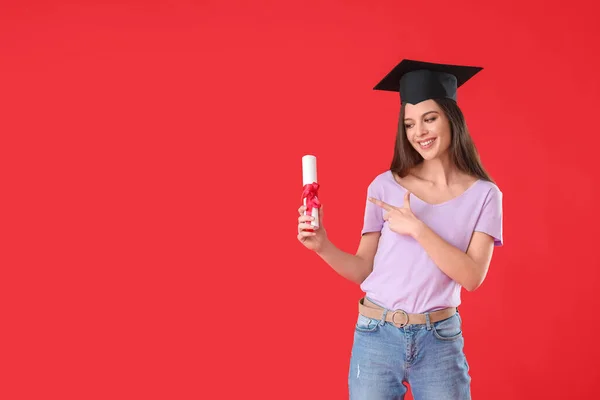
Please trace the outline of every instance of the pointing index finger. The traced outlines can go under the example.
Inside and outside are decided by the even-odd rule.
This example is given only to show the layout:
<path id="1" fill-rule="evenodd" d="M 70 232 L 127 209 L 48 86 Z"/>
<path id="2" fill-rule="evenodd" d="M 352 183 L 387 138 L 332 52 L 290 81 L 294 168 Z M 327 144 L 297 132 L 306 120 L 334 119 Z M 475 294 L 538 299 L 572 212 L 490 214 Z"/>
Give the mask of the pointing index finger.
<path id="1" fill-rule="evenodd" d="M 395 207 L 388 204 L 380 200 L 373 198 L 369 197 L 368 200 L 387 211 L 391 211 L 395 209 Z"/>

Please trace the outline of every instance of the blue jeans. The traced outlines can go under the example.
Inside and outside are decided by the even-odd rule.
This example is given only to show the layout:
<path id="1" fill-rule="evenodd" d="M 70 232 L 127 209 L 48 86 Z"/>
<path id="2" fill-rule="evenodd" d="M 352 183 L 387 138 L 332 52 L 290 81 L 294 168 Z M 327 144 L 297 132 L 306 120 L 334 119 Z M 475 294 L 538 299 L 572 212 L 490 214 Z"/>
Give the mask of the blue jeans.
<path id="1" fill-rule="evenodd" d="M 411 325 L 399 328 L 390 323 L 375 319 L 371 319 L 359 314 L 355 329 L 349 372 L 349 394 L 351 400 L 403 400 L 408 388 L 402 383 L 407 382 L 410 386 L 414 400 L 471 400 L 469 367 L 463 350 L 464 342 L 461 327 L 462 323 L 460 315 L 456 313 L 452 317 L 431 324 Z"/>

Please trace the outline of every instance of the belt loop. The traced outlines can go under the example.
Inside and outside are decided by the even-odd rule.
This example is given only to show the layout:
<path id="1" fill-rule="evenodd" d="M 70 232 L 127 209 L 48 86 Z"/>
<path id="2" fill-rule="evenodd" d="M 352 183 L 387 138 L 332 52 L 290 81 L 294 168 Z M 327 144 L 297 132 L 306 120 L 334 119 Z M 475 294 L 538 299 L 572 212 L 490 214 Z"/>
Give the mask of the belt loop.
<path id="1" fill-rule="evenodd" d="M 431 328 L 430 313 L 428 312 L 425 313 L 426 323 L 426 328 L 428 331 L 432 329 Z"/>
<path id="2" fill-rule="evenodd" d="M 385 324 L 388 311 L 388 309 L 387 308 L 383 308 L 382 315 L 382 317 L 379 323 L 380 326 L 383 326 Z"/>

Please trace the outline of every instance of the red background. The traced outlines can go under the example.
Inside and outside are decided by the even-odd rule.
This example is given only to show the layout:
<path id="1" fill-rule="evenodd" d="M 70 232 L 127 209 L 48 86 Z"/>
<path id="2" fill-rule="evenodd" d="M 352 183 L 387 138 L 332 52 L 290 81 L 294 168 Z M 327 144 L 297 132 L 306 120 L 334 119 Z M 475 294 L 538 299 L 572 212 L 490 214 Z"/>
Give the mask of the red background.
<path id="1" fill-rule="evenodd" d="M 2 179 L 2 342 L 0 396 L 4 399 L 96 399 L 241 399 L 347 399 L 347 371 L 360 289 L 340 277 L 296 241 L 297 210 L 301 192 L 301 155 L 317 155 L 325 226 L 336 246 L 353 253 L 358 243 L 367 184 L 390 164 L 398 113 L 398 96 L 371 89 L 401 58 L 480 65 L 486 68 L 459 91 L 459 99 L 484 163 L 504 193 L 505 247 L 496 250 L 488 278 L 478 291 L 464 294 L 462 310 L 474 399 L 595 398 L 600 348 L 597 343 L 598 273 L 595 236 L 599 220 L 596 206 L 598 61 L 592 58 L 597 49 L 599 28 L 590 2 L 469 2 L 334 1 L 283 2 L 187 1 L 53 3 L 3 2 L 0 11 L 0 116 Z"/>

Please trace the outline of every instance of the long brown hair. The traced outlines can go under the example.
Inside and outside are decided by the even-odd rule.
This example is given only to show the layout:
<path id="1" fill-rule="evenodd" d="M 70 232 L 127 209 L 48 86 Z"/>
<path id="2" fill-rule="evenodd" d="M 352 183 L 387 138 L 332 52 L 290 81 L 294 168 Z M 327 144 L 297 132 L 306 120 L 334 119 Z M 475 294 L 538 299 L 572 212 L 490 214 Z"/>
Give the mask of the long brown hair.
<path id="1" fill-rule="evenodd" d="M 492 178 L 488 175 L 481 162 L 478 152 L 467 127 L 464 116 L 458 105 L 453 99 L 433 99 L 440 107 L 447 117 L 450 123 L 451 133 L 451 143 L 449 149 L 451 160 L 457 167 L 461 171 L 470 175 L 486 181 L 493 182 Z M 406 134 L 404 122 L 405 112 L 405 103 L 402 103 L 393 158 L 391 164 L 390 170 L 401 177 L 406 176 L 411 168 L 423 162 L 423 158 L 408 141 Z"/>

